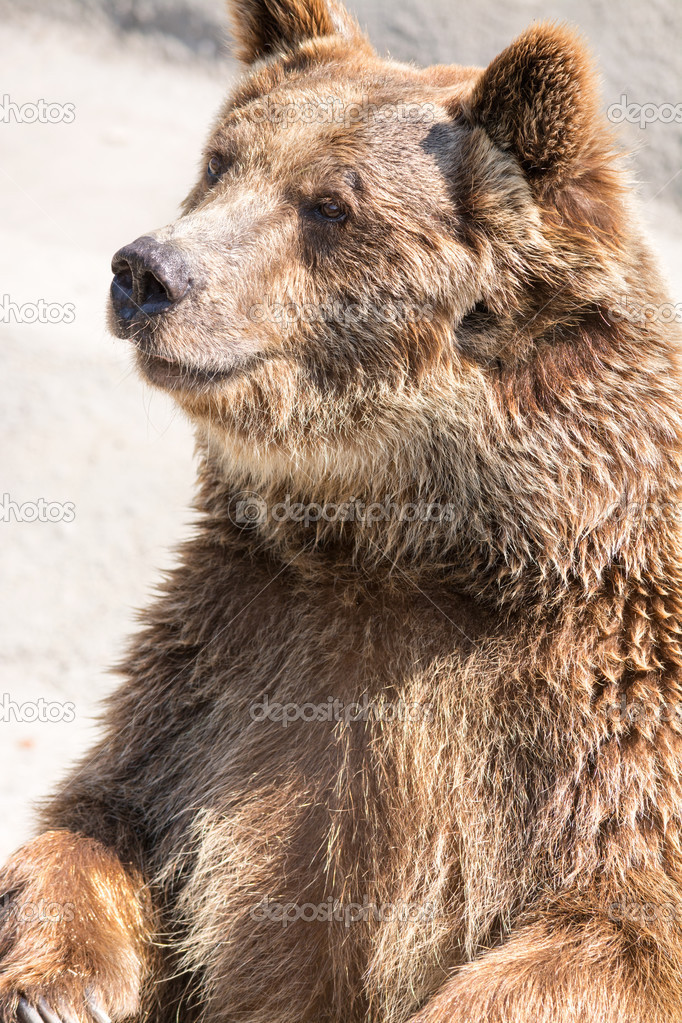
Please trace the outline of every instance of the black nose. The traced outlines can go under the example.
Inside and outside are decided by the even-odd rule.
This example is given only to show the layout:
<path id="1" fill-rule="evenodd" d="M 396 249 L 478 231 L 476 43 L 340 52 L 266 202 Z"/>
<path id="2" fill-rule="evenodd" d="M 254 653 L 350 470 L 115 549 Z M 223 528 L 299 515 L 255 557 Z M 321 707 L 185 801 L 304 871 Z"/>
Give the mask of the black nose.
<path id="1" fill-rule="evenodd" d="M 114 310 L 120 319 L 130 319 L 140 312 L 148 316 L 160 314 L 177 302 L 185 295 L 191 283 L 186 262 L 179 250 L 168 243 L 160 242 L 150 236 L 142 236 L 116 252 L 112 260 L 112 270 L 114 277 L 111 287 L 111 297 Z"/>

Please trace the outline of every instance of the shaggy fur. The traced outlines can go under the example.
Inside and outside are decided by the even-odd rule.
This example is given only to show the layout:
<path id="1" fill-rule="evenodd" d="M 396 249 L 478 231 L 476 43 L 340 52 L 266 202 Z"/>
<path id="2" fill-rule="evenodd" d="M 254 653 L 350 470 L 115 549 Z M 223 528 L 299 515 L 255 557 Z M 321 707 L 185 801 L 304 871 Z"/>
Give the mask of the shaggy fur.
<path id="1" fill-rule="evenodd" d="M 201 462 L 196 535 L 184 548 L 121 668 L 125 680 L 108 705 L 105 736 L 45 807 L 45 833 L 19 851 L 0 875 L 7 910 L 0 920 L 0 1020 L 12 1020 L 20 993 L 89 1020 L 84 998 L 90 989 L 115 1020 L 287 1023 L 668 1023 L 682 1020 L 682 606 L 679 340 L 667 325 L 617 314 L 622 302 L 655 306 L 666 298 L 601 116 L 593 72 L 579 39 L 549 23 L 526 32 L 485 69 L 407 66 L 378 58 L 349 15 L 318 0 L 232 0 L 244 74 L 209 138 L 200 176 L 178 221 L 153 236 L 183 256 L 193 275 L 189 293 L 162 315 L 111 324 L 134 343 L 144 377 L 172 392 L 196 425 Z M 383 504 L 385 515 L 300 520 L 270 513 L 285 501 L 306 506 Z M 263 704 L 348 706 L 365 699 L 374 712 L 281 722 L 262 713 Z M 28 924 L 18 907 L 39 897 L 72 905 L 71 917 Z M 234 517 L 244 491 L 267 510 L 251 522 Z M 405 516 L 405 506 L 437 506 L 448 514 Z M 281 906 L 313 913 L 283 921 Z M 323 219 L 330 202 L 344 218 Z"/>

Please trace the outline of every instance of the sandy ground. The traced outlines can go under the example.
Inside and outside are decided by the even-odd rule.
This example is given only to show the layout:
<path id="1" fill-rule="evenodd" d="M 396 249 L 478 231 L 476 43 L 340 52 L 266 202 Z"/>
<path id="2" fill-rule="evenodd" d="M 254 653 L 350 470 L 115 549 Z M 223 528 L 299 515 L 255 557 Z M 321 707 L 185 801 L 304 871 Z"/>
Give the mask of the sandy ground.
<path id="1" fill-rule="evenodd" d="M 132 373 L 126 345 L 107 336 L 104 315 L 111 254 L 123 243 L 172 219 L 194 176 L 201 141 L 235 69 L 232 63 L 184 55 L 171 45 L 164 56 L 155 40 L 119 36 L 100 25 L 88 28 L 27 15 L 6 17 L 0 30 L 3 92 L 22 103 L 39 99 L 75 104 L 72 124 L 0 124 L 0 303 L 0 390 L 0 578 L 0 858 L 31 832 L 31 802 L 47 792 L 69 763 L 92 742 L 97 703 L 115 682 L 105 669 L 119 658 L 137 608 L 145 603 L 163 566 L 172 562 L 172 545 L 189 530 L 193 471 L 191 429 L 164 397 L 145 388 Z M 517 0 L 494 19 L 483 43 L 470 24 L 446 53 L 442 18 L 419 16 L 414 3 L 396 9 L 384 2 L 364 6 L 363 19 L 397 56 L 472 62 L 485 61 L 538 12 L 537 5 Z M 639 162 L 649 220 L 676 299 L 682 298 L 682 250 L 673 203 L 679 181 L 679 134 L 661 143 L 659 159 L 649 133 L 647 154 Z M 658 78 L 644 28 L 633 14 L 629 47 L 643 83 L 663 94 L 676 58 L 663 47 Z M 20 307 L 40 301 L 73 306 L 73 323 L 17 324 L 8 312 L 4 295 Z M 584 29 L 597 40 L 617 100 L 620 43 L 609 48 L 594 19 L 602 4 L 586 8 Z M 31 518 L 40 500 L 64 504 L 62 521 L 16 521 L 12 500 L 23 519 Z M 213 0 L 202 0 L 206 16 L 200 27 L 219 17 Z M 554 3 L 543 12 L 563 17 L 571 13 Z M 665 36 L 665 17 L 656 30 Z"/>

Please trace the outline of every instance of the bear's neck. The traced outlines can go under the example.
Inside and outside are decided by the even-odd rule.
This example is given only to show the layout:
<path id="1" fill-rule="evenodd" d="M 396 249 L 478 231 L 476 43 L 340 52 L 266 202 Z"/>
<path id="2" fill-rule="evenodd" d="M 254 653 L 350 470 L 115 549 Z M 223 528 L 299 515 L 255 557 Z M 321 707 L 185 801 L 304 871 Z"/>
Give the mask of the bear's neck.
<path id="1" fill-rule="evenodd" d="M 480 487 L 474 505 L 444 491 L 442 478 L 430 488 L 404 474 L 401 488 L 383 486 L 378 473 L 373 487 L 353 492 L 330 481 L 317 488 L 297 474 L 271 483 L 244 474 L 226 475 L 224 464 L 205 456 L 201 465 L 198 499 L 202 536 L 253 558 L 265 558 L 312 581 L 355 589 L 444 587 L 487 606 L 510 612 L 519 607 L 557 608 L 564 601 L 595 598 L 622 602 L 624 591 L 641 592 L 659 603 L 678 593 L 682 561 L 682 535 L 679 522 L 682 505 L 682 479 L 670 470 L 663 479 L 635 472 L 625 489 L 598 502 L 589 488 L 572 500 L 562 494 L 524 494 L 520 477 L 518 490 L 506 495 Z M 607 490 L 599 479 L 597 490 Z"/>

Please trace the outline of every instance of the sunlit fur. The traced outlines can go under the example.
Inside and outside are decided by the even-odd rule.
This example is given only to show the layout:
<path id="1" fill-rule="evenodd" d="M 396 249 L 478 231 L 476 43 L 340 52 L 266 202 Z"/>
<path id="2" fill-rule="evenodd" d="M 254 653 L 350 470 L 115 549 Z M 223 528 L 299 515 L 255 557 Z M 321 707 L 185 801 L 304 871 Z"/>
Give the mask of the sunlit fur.
<path id="1" fill-rule="evenodd" d="M 154 235 L 180 249 L 192 270 L 193 290 L 174 309 L 134 332 L 141 372 L 169 388 L 196 425 L 200 469 L 196 528 L 120 667 L 125 680 L 108 705 L 105 737 L 48 803 L 42 820 L 58 837 L 26 846 L 7 867 L 7 886 L 49 891 L 54 868 L 33 850 L 95 839 L 115 890 L 133 904 L 116 953 L 110 950 L 112 930 L 73 873 L 77 917 L 71 931 L 88 950 L 87 966 L 59 931 L 17 932 L 1 922 L 0 1005 L 13 1006 L 18 990 L 62 992 L 77 1013 L 86 981 L 119 1020 L 129 1011 L 104 970 L 119 972 L 121 990 L 141 989 L 139 1019 L 245 1023 L 672 1023 L 682 1020 L 682 788 L 681 689 L 679 337 L 662 321 L 623 317 L 622 306 L 660 305 L 667 297 L 639 227 L 629 185 L 601 116 L 593 69 L 580 41 L 561 25 L 529 29 L 486 69 L 408 66 L 379 58 L 348 14 L 319 0 L 233 0 L 232 12 L 245 73 L 214 127 L 182 218 Z M 279 502 L 448 506 L 446 518 L 408 520 L 392 510 L 376 522 L 235 521 L 235 504 L 246 491 L 271 509 Z M 329 698 L 422 709 L 416 716 L 280 723 L 253 714 L 266 697 L 271 703 L 324 704 Z M 369 115 L 348 123 L 273 123 L 261 111 L 303 101 L 321 109 L 330 95 L 347 104 L 416 104 L 415 116 L 401 122 Z M 390 906 L 398 916 L 282 924 L 258 914 L 267 899 L 276 903 Z M 347 321 L 253 317 L 254 306 L 336 304 L 365 303 L 367 314 Z M 347 220 L 327 225 L 310 217 L 310 204 L 332 192 L 348 204 Z M 12 949 L 40 939 L 44 983 Z M 423 309 L 422 318 L 388 325 L 376 312 L 381 307 Z M 224 172 L 211 184 L 204 169 L 213 156 Z"/>

